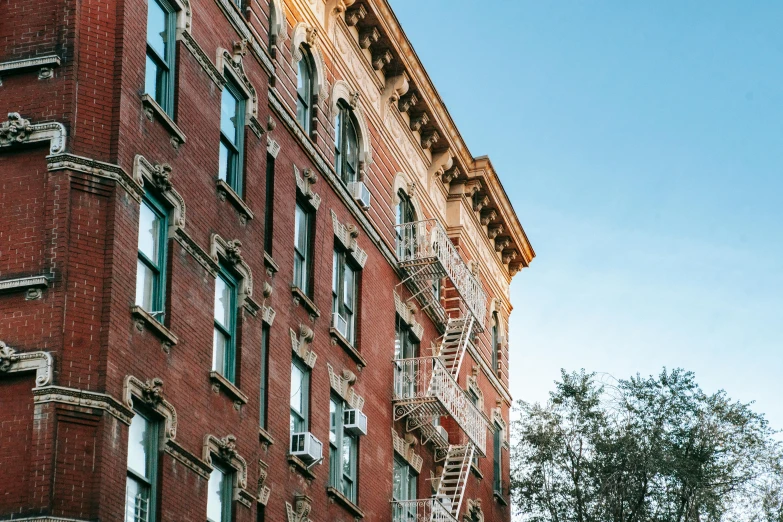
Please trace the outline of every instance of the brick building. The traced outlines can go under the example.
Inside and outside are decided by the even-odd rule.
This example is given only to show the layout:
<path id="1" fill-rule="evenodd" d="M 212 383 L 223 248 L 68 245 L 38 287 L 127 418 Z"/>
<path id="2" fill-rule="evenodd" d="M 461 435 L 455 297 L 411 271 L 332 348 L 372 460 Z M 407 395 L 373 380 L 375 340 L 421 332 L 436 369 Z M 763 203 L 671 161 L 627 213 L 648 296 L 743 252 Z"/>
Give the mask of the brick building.
<path id="1" fill-rule="evenodd" d="M 488 157 L 472 157 L 386 0 L 41 0 L 0 1 L 0 109 L 8 119 L 0 124 L 0 520 L 59 521 L 308 521 L 510 520 L 508 501 L 508 333 L 510 280 L 535 256 Z"/>

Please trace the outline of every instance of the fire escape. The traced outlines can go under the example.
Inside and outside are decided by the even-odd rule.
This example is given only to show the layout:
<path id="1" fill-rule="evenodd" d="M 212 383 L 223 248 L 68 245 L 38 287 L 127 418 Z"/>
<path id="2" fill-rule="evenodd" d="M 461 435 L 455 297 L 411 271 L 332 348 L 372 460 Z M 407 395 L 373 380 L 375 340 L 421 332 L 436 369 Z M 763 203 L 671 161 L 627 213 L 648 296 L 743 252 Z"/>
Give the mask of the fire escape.
<path id="1" fill-rule="evenodd" d="M 446 326 L 437 353 L 431 356 L 395 360 L 395 380 L 393 402 L 394 420 L 405 419 L 408 431 L 419 430 L 423 443 L 432 442 L 435 447 L 436 461 L 444 461 L 436 494 L 432 498 L 396 502 L 393 509 L 393 522 L 426 520 L 434 522 L 454 522 L 459 515 L 473 455 L 486 456 L 487 420 L 457 382 L 464 355 L 475 334 L 482 331 L 486 310 L 486 297 L 482 288 L 463 260 L 441 224 L 435 218 L 397 225 L 397 257 L 404 276 L 403 282 L 428 312 Z M 457 294 L 446 310 L 439 304 L 439 282 L 445 278 L 449 279 L 450 289 Z M 438 425 L 439 418 L 448 416 L 453 419 L 461 431 L 460 441 L 450 442 L 447 431 Z"/>

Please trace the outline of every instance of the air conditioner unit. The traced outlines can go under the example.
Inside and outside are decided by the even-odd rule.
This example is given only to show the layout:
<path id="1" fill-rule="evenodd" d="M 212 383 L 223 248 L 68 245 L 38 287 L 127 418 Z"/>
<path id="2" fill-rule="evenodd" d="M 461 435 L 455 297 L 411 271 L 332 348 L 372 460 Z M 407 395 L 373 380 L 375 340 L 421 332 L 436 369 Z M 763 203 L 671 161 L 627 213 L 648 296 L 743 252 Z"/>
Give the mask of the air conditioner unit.
<path id="1" fill-rule="evenodd" d="M 344 411 L 344 420 L 343 422 L 345 430 L 354 435 L 367 435 L 367 416 L 359 410 L 353 409 L 348 409 Z"/>
<path id="2" fill-rule="evenodd" d="M 309 432 L 301 432 L 291 434 L 290 449 L 290 454 L 299 458 L 303 461 L 308 464 L 318 461 L 322 459 L 322 453 L 323 445 L 318 439 Z"/>
<path id="3" fill-rule="evenodd" d="M 346 319 L 342 317 L 339 313 L 333 313 L 332 318 L 332 327 L 336 330 L 346 339 L 348 335 L 348 324 Z"/>
<path id="4" fill-rule="evenodd" d="M 363 182 L 358 181 L 356 182 L 352 182 L 348 184 L 348 189 L 352 196 L 364 209 L 368 209 L 370 207 L 371 199 L 371 195 L 368 188 Z"/>
<path id="5" fill-rule="evenodd" d="M 449 438 L 449 436 L 448 432 L 444 426 L 438 425 L 439 426 L 435 426 L 435 431 L 439 434 L 442 439 L 448 442 Z"/>

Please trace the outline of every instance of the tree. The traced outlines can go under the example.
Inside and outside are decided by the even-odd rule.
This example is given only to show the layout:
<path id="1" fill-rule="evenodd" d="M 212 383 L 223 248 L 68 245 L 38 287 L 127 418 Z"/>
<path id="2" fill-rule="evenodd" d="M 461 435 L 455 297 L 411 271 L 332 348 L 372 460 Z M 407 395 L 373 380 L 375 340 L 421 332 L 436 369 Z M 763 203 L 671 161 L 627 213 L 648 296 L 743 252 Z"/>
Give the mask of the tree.
<path id="1" fill-rule="evenodd" d="M 596 374 L 581 372 L 563 374 L 546 405 L 518 402 L 517 419 L 512 426 L 513 442 L 511 486 L 514 504 L 522 519 L 532 522 L 699 522 L 731 520 L 783 522 L 783 474 L 781 470 L 781 451 L 766 420 L 748 405 L 732 401 L 723 390 L 709 396 L 699 388 L 692 373 L 677 369 L 669 372 L 665 369 L 656 377 L 636 377 L 618 381 L 599 379 Z"/>

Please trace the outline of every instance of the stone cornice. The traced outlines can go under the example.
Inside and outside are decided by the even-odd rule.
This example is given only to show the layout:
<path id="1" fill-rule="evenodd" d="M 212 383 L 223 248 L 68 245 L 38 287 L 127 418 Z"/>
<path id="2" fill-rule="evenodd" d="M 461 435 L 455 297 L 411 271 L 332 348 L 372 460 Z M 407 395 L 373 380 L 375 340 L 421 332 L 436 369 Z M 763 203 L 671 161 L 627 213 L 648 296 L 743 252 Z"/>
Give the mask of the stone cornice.
<path id="1" fill-rule="evenodd" d="M 53 359 L 50 353 L 44 351 L 18 352 L 4 342 L 0 340 L 0 377 L 6 374 L 33 371 L 36 373 L 35 383 L 37 387 L 46 386 L 52 382 L 53 374 Z"/>
<path id="2" fill-rule="evenodd" d="M 78 407 L 104 410 L 125 424 L 130 425 L 133 415 L 133 411 L 129 409 L 123 404 L 109 394 L 58 386 L 45 386 L 33 388 L 33 399 L 35 404 L 54 403 L 58 403 Z"/>
<path id="3" fill-rule="evenodd" d="M 50 155 L 46 157 L 48 170 L 51 172 L 61 170 L 69 170 L 88 174 L 112 180 L 119 184 L 132 197 L 137 201 L 140 202 L 144 194 L 144 190 L 121 166 L 71 154 L 63 153 L 59 154 Z"/>
<path id="4" fill-rule="evenodd" d="M 212 62 L 210 58 L 196 41 L 189 31 L 179 31 L 177 37 L 190 52 L 205 72 L 221 91 L 225 84 L 225 79 L 222 74 Z"/>
<path id="5" fill-rule="evenodd" d="M 61 61 L 60 57 L 56 55 L 46 55 L 48 56 L 43 56 L 11 61 L 0 62 L 0 74 L 11 71 L 15 71 L 33 68 L 44 67 L 55 67 L 60 65 Z"/>
<path id="6" fill-rule="evenodd" d="M 48 287 L 49 283 L 48 277 L 43 275 L 26 277 L 0 280 L 0 293 L 12 292 L 22 290 L 27 290 L 26 300 L 34 299 L 42 297 L 42 290 Z"/>

